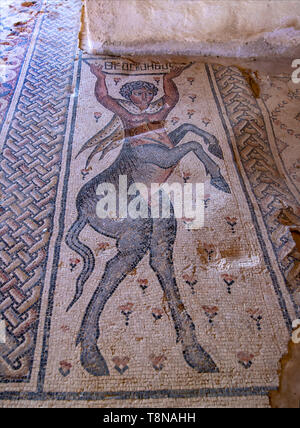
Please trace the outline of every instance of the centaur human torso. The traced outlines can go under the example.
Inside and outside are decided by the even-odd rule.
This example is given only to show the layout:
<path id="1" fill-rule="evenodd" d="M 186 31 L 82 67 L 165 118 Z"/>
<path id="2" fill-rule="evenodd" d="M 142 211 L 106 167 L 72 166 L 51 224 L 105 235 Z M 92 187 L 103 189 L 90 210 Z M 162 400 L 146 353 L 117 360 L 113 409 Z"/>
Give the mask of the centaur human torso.
<path id="1" fill-rule="evenodd" d="M 115 114 L 109 124 L 95 136 L 86 142 L 80 151 L 79 156 L 86 150 L 93 148 L 87 160 L 87 167 L 97 153 L 101 153 L 100 160 L 110 149 L 117 147 L 122 141 L 122 147 L 118 156 L 112 164 L 82 187 L 78 194 L 77 201 L 78 217 L 67 234 L 66 241 L 70 248 L 79 254 L 83 260 L 83 269 L 77 280 L 75 295 L 67 310 L 76 310 L 75 304 L 83 292 L 83 288 L 95 268 L 95 259 L 92 250 L 80 241 L 79 236 L 86 225 L 90 225 L 97 233 L 116 239 L 117 253 L 106 265 L 103 275 L 86 310 L 77 339 L 77 344 L 81 344 L 81 364 L 93 376 L 109 375 L 108 367 L 96 344 L 100 334 L 99 324 L 100 316 L 106 303 L 123 280 L 138 264 L 146 254 L 150 252 L 150 263 L 166 296 L 177 334 L 177 339 L 182 345 L 183 355 L 187 363 L 198 372 L 218 372 L 217 366 L 213 360 L 198 343 L 194 324 L 182 302 L 176 281 L 173 263 L 173 248 L 176 237 L 177 224 L 175 217 L 154 219 L 150 218 L 99 218 L 96 213 L 96 207 L 99 200 L 97 189 L 101 183 L 112 183 L 118 189 L 119 177 L 125 175 L 128 179 L 128 186 L 134 182 L 143 183 L 149 186 L 153 183 L 162 183 L 166 181 L 179 161 L 188 153 L 193 152 L 205 167 L 206 171 L 211 177 L 211 184 L 222 192 L 230 193 L 230 189 L 220 171 L 220 167 L 203 148 L 203 141 L 208 147 L 208 151 L 218 158 L 224 159 L 217 138 L 191 124 L 184 124 L 168 134 L 165 128 L 165 119 L 178 102 L 179 94 L 173 79 L 179 76 L 187 67 L 174 68 L 163 78 L 164 96 L 154 103 L 153 99 L 157 93 L 157 88 L 149 82 L 138 81 L 125 84 L 120 91 L 124 99 L 116 100 L 109 95 L 106 83 L 106 76 L 101 67 L 91 66 L 91 72 L 96 76 L 95 95 L 100 104 Z M 202 141 L 192 141 L 179 145 L 184 136 L 190 131 Z"/>

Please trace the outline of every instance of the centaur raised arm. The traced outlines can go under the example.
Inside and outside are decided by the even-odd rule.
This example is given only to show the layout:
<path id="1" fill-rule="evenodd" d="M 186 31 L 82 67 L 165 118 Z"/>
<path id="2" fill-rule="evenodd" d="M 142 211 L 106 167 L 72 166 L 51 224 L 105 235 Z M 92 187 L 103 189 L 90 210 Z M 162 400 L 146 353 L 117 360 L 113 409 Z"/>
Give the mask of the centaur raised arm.
<path id="1" fill-rule="evenodd" d="M 173 80 L 175 78 L 180 76 L 184 70 L 190 67 L 194 63 L 190 63 L 184 66 L 173 67 L 169 73 L 164 75 L 163 81 L 164 93 L 164 106 L 163 110 L 166 116 L 175 106 L 179 100 L 179 93 L 176 85 Z"/>
<path id="2" fill-rule="evenodd" d="M 106 108 L 120 116 L 125 117 L 131 115 L 123 107 L 119 105 L 115 99 L 109 95 L 106 83 L 106 74 L 102 70 L 102 66 L 90 65 L 90 69 L 93 74 L 98 78 L 95 85 L 95 94 L 97 101 L 101 104 Z"/>
<path id="3" fill-rule="evenodd" d="M 165 119 L 166 117 L 179 101 L 179 93 L 176 85 L 173 80 L 174 78 L 179 76 L 183 71 L 187 67 L 177 67 L 172 69 L 169 73 L 164 75 L 163 81 L 164 95 L 163 99 L 164 103 L 162 110 L 159 112 L 161 116 L 160 120 Z"/>
<path id="4" fill-rule="evenodd" d="M 91 72 L 97 77 L 95 88 L 95 95 L 98 102 L 111 111 L 125 119 L 130 117 L 130 113 L 117 102 L 114 98 L 109 95 L 106 83 L 106 74 L 102 70 L 102 66 L 90 65 Z M 162 120 L 166 118 L 169 113 L 179 101 L 179 93 L 176 85 L 173 80 L 175 78 L 179 76 L 185 69 L 191 65 L 190 63 L 188 66 L 175 67 L 168 73 L 164 75 L 163 80 L 164 95 L 163 98 L 163 105 L 160 111 L 154 114 L 156 120 Z"/>

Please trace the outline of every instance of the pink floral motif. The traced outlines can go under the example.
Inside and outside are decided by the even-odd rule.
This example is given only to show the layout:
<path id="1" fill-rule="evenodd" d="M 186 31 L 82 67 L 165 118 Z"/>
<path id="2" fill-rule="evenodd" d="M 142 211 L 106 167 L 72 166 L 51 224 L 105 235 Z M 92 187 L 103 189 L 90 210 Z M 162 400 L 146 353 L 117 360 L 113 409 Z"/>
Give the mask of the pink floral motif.
<path id="1" fill-rule="evenodd" d="M 196 281 L 197 282 L 194 274 L 189 274 L 185 273 L 187 274 L 183 274 L 183 276 L 182 276 L 185 281 L 188 282 L 192 282 Z"/>
<path id="2" fill-rule="evenodd" d="M 211 122 L 211 120 L 210 119 L 205 117 L 205 118 L 202 119 L 202 122 L 205 126 L 206 128 Z"/>
<path id="3" fill-rule="evenodd" d="M 100 112 L 95 112 L 94 115 L 94 117 L 97 123 L 98 123 L 98 122 L 102 116 L 102 113 Z"/>
<path id="4" fill-rule="evenodd" d="M 222 278 L 224 281 L 227 287 L 228 294 L 231 294 L 231 288 L 234 283 L 235 283 L 236 279 L 234 276 L 228 274 L 224 274 L 223 273 Z"/>
<path id="5" fill-rule="evenodd" d="M 70 269 L 71 267 L 70 271 L 73 272 L 77 266 L 77 265 L 82 261 L 78 258 L 73 257 L 69 259 L 70 263 Z"/>
<path id="6" fill-rule="evenodd" d="M 189 227 L 191 224 L 192 223 L 194 222 L 195 218 L 192 218 L 182 217 L 182 221 L 183 221 L 185 225 Z"/>
<path id="7" fill-rule="evenodd" d="M 98 257 L 99 252 L 103 252 L 110 248 L 110 244 L 107 242 L 98 242 L 97 245 L 97 247 L 95 251 L 95 252 Z"/>
<path id="8" fill-rule="evenodd" d="M 185 274 L 184 273 L 182 277 L 188 286 L 189 285 L 190 289 L 191 287 L 192 294 L 195 294 L 195 287 L 197 283 L 197 280 L 194 273 L 190 274 L 186 274 L 188 273 Z"/>
<path id="9" fill-rule="evenodd" d="M 216 313 L 217 311 L 218 313 L 219 308 L 216 306 L 202 306 L 203 310 L 207 313 L 211 315 Z"/>
<path id="10" fill-rule="evenodd" d="M 210 324 L 213 325 L 214 318 L 218 315 L 219 308 L 216 306 L 208 306 L 204 305 L 206 306 L 202 306 L 202 308 L 204 311 L 206 316 L 208 317 L 209 321 Z"/>
<path id="11" fill-rule="evenodd" d="M 238 219 L 235 217 L 229 217 L 229 216 L 225 218 L 226 221 L 231 228 L 231 230 L 233 234 L 236 233 L 235 227 L 236 227 Z"/>
<path id="12" fill-rule="evenodd" d="M 82 179 L 85 180 L 85 179 L 89 174 L 92 169 L 92 167 L 87 167 L 89 168 L 85 168 L 81 170 Z"/>
<path id="13" fill-rule="evenodd" d="M 112 360 L 115 365 L 114 369 L 115 368 L 122 376 L 127 369 L 128 371 L 128 364 L 130 360 L 130 358 L 126 356 L 125 357 L 121 357 L 115 356 L 117 357 L 113 357 Z"/>
<path id="14" fill-rule="evenodd" d="M 131 311 L 134 305 L 131 303 L 127 303 L 127 304 L 119 306 L 119 309 L 122 311 Z"/>
<path id="15" fill-rule="evenodd" d="M 164 367 L 164 365 L 163 363 L 167 360 L 165 356 L 164 355 L 160 355 L 156 356 L 155 354 L 151 354 L 149 357 L 150 360 L 154 369 L 157 371 L 161 371 Z"/>
<path id="16" fill-rule="evenodd" d="M 155 320 L 156 321 L 161 319 L 163 314 L 163 310 L 162 310 L 158 308 L 153 308 L 152 310 L 152 314 Z"/>
<path id="17" fill-rule="evenodd" d="M 121 78 L 115 77 L 114 80 L 116 87 L 118 85 L 121 80 Z"/>
<path id="18" fill-rule="evenodd" d="M 142 290 L 143 294 L 145 294 L 145 290 L 147 289 L 149 285 L 148 284 L 148 279 L 140 278 L 137 281 L 137 282 L 139 286 Z"/>
<path id="19" fill-rule="evenodd" d="M 171 121 L 172 125 L 176 125 L 179 121 L 180 119 L 177 117 L 172 117 Z"/>
<path id="20" fill-rule="evenodd" d="M 65 360 L 64 361 L 60 361 L 60 366 L 59 370 L 60 374 L 64 377 L 68 376 L 70 373 L 71 367 L 72 369 L 72 364 Z"/>
<path id="21" fill-rule="evenodd" d="M 245 369 L 249 369 L 252 365 L 252 360 L 254 357 L 254 355 L 250 353 L 242 351 L 240 351 L 237 355 L 238 361 Z"/>
<path id="22" fill-rule="evenodd" d="M 195 112 L 195 110 L 191 109 L 190 108 L 187 112 L 188 118 L 191 119 Z"/>
<path id="23" fill-rule="evenodd" d="M 127 304 L 119 306 L 119 310 L 120 310 L 122 315 L 124 315 L 125 319 L 125 325 L 128 326 L 129 324 L 129 318 L 133 311 L 133 306 L 135 306 L 131 303 L 127 303 Z"/>
<path id="24" fill-rule="evenodd" d="M 184 171 L 182 175 L 182 177 L 184 181 L 184 183 L 187 183 L 188 181 L 191 177 L 191 172 L 189 171 Z"/>

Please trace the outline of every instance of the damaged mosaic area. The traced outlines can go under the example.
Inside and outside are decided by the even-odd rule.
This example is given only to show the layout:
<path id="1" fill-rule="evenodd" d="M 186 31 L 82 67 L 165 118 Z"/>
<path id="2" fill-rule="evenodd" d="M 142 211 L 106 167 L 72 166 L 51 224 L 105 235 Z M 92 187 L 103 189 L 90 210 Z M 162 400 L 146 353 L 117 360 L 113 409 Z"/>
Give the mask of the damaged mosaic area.
<path id="1" fill-rule="evenodd" d="M 112 398 L 116 406 L 146 406 L 162 400 L 168 405 L 240 406 L 246 401 L 256 407 L 268 405 L 267 393 L 278 388 L 278 363 L 285 352 L 292 332 L 292 322 L 299 317 L 297 250 L 290 230 L 299 220 L 299 199 L 297 168 L 294 151 L 299 136 L 297 113 L 291 121 L 287 108 L 294 108 L 293 99 L 298 96 L 298 89 L 288 87 L 286 101 L 285 79 L 262 82 L 262 96 L 256 98 L 242 71 L 235 67 L 204 64 L 200 61 L 141 58 L 133 59 L 89 55 L 77 50 L 77 37 L 80 15 L 80 1 L 65 1 L 58 9 L 55 1 L 48 1 L 36 19 L 30 46 L 7 106 L 1 132 L 0 282 L 0 311 L 6 327 L 5 343 L 0 343 L 0 395 L 3 406 L 31 401 L 52 404 L 57 400 L 104 405 Z M 205 225 L 197 231 L 186 228 L 189 218 L 101 221 L 96 217 L 97 187 L 102 181 L 117 184 L 120 174 L 138 182 L 204 183 Z"/>

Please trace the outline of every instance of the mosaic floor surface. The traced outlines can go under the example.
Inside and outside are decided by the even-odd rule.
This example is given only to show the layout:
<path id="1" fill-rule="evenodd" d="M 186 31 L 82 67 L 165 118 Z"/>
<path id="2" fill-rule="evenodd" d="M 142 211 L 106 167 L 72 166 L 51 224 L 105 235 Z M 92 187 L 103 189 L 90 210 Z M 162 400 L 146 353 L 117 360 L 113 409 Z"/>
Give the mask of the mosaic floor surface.
<path id="1" fill-rule="evenodd" d="M 293 253 L 295 244 L 289 230 L 278 217 L 292 216 L 299 220 L 299 119 L 299 89 L 291 85 L 289 76 L 279 76 L 264 83 L 261 98 L 255 98 L 240 69 L 197 62 L 123 58 L 94 57 L 77 50 L 81 2 L 49 0 L 28 5 L 12 2 L 1 18 L 1 119 L 0 290 L 0 311 L 6 339 L 0 343 L 0 406 L 69 406 L 248 407 L 268 407 L 268 392 L 278 387 L 278 362 L 287 349 L 293 321 L 299 317 L 298 266 Z M 192 230 L 190 217 L 162 219 L 101 219 L 95 214 L 101 194 L 98 187 L 102 182 L 120 186 L 120 176 L 127 176 L 128 182 L 181 184 L 205 183 L 201 201 L 205 215 L 204 227 Z M 137 213 L 141 208 L 142 200 L 129 199 Z M 15 6 L 23 9 L 24 17 L 14 13 Z M 29 26 L 20 25 L 29 19 Z"/>

